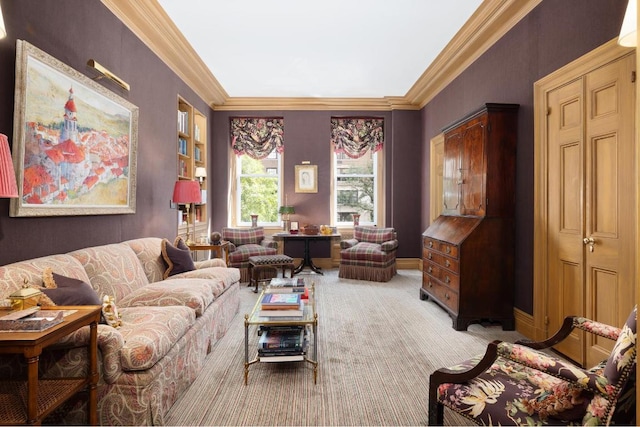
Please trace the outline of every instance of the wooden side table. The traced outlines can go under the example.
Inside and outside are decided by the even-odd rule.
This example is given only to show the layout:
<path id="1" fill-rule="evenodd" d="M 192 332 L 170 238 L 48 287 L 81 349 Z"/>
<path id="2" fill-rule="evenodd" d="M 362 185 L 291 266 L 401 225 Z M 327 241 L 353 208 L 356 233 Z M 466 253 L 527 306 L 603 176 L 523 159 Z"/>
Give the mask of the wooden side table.
<path id="1" fill-rule="evenodd" d="M 188 245 L 189 248 L 192 252 L 210 250 L 217 258 L 223 258 L 227 266 L 229 265 L 229 241 L 221 241 L 220 244 L 209 244 L 195 243 Z M 223 257 L 223 251 L 224 253 L 224 259 Z"/>
<path id="2" fill-rule="evenodd" d="M 66 315 L 61 323 L 43 331 L 25 332 L 0 331 L 0 354 L 22 354 L 27 362 L 27 380 L 0 380 L 0 424 L 16 425 L 21 424 L 40 424 L 45 417 L 71 397 L 88 387 L 88 424 L 97 426 L 97 385 L 98 381 L 97 358 L 97 328 L 102 306 L 56 306 L 42 309 L 43 312 L 47 310 L 69 310 L 70 314 Z M 88 364 L 87 377 L 42 379 L 38 377 L 39 358 L 44 348 L 55 343 L 65 336 L 86 325 L 90 325 L 90 337 L 88 345 Z"/>

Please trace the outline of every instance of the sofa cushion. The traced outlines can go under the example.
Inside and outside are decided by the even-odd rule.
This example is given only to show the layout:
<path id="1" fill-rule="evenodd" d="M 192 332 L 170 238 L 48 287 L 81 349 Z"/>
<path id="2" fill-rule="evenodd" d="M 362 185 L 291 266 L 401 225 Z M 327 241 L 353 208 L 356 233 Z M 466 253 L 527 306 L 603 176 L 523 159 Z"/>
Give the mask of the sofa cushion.
<path id="1" fill-rule="evenodd" d="M 156 237 L 146 237 L 123 242 L 128 245 L 134 252 L 138 258 L 150 283 L 163 280 L 163 276 L 166 269 L 166 265 L 163 259 L 161 248 L 163 239 Z"/>
<path id="2" fill-rule="evenodd" d="M 344 260 L 370 261 L 377 262 L 383 262 L 387 260 L 389 256 L 389 254 L 381 250 L 381 245 L 375 243 L 361 242 L 352 247 L 341 251 L 341 259 Z"/>
<path id="3" fill-rule="evenodd" d="M 174 246 L 166 239 L 162 239 L 161 250 L 163 259 L 167 267 L 163 275 L 165 279 L 173 275 L 189 271 L 195 270 L 195 266 L 191 256 L 191 253 L 189 249 L 181 238 L 177 238 Z"/>
<path id="4" fill-rule="evenodd" d="M 119 330 L 123 337 L 125 343 L 120 352 L 120 361 L 124 371 L 141 371 L 149 368 L 162 359 L 195 322 L 195 312 L 191 308 L 179 306 L 167 306 L 165 307 L 142 307 L 136 308 L 132 307 L 122 310 L 122 325 Z"/>
<path id="5" fill-rule="evenodd" d="M 196 278 L 203 279 L 208 279 L 208 283 L 212 290 L 214 298 L 216 298 L 223 292 L 236 282 L 240 281 L 240 272 L 237 268 L 217 267 L 210 267 L 206 268 L 202 268 L 172 276 L 172 278 L 167 280 L 176 279 L 192 279 Z"/>
<path id="6" fill-rule="evenodd" d="M 6 298 L 15 291 L 23 287 L 25 280 L 30 286 L 39 288 L 43 287 L 43 273 L 45 269 L 50 268 L 65 276 L 76 278 L 89 284 L 89 278 L 81 264 L 73 257 L 67 254 L 57 254 L 54 255 L 22 261 L 6 265 L 0 267 L 0 282 L 2 282 L 0 294 L 0 298 Z"/>
<path id="7" fill-rule="evenodd" d="M 88 276 L 92 287 L 97 291 L 100 296 L 108 295 L 113 296 L 118 303 L 127 295 L 135 290 L 148 285 L 148 280 L 141 264 L 133 250 L 127 244 L 119 243 L 81 249 L 70 253 L 74 257 L 80 261 Z"/>
<path id="8" fill-rule="evenodd" d="M 201 315 L 209 305 L 213 302 L 215 293 L 213 284 L 219 282 L 218 280 L 173 278 L 153 283 L 134 291 L 121 300 L 118 304 L 122 307 L 159 306 L 185 306 L 195 310 L 197 316 Z"/>

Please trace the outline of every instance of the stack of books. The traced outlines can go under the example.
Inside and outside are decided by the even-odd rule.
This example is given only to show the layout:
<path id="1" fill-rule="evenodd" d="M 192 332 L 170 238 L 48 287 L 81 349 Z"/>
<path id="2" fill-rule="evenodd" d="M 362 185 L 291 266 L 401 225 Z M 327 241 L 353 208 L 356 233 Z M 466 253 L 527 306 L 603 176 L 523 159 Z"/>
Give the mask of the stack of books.
<path id="1" fill-rule="evenodd" d="M 262 326 L 258 349 L 258 354 L 261 362 L 275 362 L 298 361 L 304 360 L 308 343 L 306 328 L 300 325 L 292 325 L 290 326 Z"/>
<path id="2" fill-rule="evenodd" d="M 261 302 L 261 309 L 258 316 L 265 317 L 301 317 L 304 313 L 304 303 L 301 297 L 301 293 L 297 292 L 270 293 L 264 292 Z"/>
<path id="3" fill-rule="evenodd" d="M 268 287 L 265 293 L 300 293 L 302 299 L 308 299 L 309 292 L 306 286 L 303 278 L 273 278 L 270 282 Z"/>

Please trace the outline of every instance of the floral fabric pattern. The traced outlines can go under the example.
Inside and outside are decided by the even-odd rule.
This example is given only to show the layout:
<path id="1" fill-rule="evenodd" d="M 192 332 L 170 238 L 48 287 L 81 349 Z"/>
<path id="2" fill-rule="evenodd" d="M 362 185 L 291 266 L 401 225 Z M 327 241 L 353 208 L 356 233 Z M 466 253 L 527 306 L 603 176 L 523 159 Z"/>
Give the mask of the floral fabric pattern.
<path id="1" fill-rule="evenodd" d="M 235 154 L 239 156 L 245 154 L 255 159 L 262 159 L 268 156 L 274 149 L 279 153 L 284 152 L 284 122 L 283 118 L 262 118 L 240 117 L 238 118 L 231 118 L 231 145 Z"/>
<path id="2" fill-rule="evenodd" d="M 352 158 L 357 158 L 361 157 L 369 150 L 375 153 L 383 148 L 384 136 L 384 120 L 380 118 L 371 118 L 363 117 L 361 118 L 331 118 L 331 143 L 336 153 L 343 153 Z"/>

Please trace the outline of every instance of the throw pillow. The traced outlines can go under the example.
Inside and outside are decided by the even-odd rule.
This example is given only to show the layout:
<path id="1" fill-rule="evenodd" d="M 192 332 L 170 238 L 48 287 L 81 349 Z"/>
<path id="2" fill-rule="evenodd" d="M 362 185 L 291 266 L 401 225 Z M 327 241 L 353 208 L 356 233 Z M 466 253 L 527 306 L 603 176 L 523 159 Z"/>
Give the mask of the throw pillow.
<path id="1" fill-rule="evenodd" d="M 53 271 L 52 278 L 56 287 L 52 288 L 48 287 L 41 289 L 44 294 L 48 296 L 55 305 L 102 305 L 102 301 L 94 289 L 88 284 L 81 280 L 60 275 Z M 51 286 L 51 283 L 45 283 L 45 286 Z"/>
<path id="2" fill-rule="evenodd" d="M 102 315 L 108 325 L 118 329 L 122 325 L 122 321 L 116 305 L 114 297 L 107 295 L 103 296 L 102 311 Z"/>
<path id="3" fill-rule="evenodd" d="M 165 279 L 170 276 L 188 271 L 195 270 L 195 266 L 191 257 L 191 253 L 189 249 L 182 239 L 183 238 L 178 237 L 173 246 L 167 239 L 163 239 L 162 244 L 162 255 L 167 267 L 163 276 Z"/>

